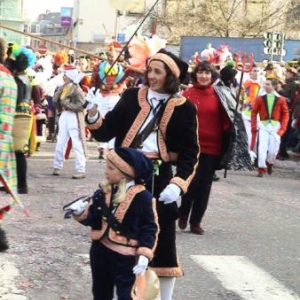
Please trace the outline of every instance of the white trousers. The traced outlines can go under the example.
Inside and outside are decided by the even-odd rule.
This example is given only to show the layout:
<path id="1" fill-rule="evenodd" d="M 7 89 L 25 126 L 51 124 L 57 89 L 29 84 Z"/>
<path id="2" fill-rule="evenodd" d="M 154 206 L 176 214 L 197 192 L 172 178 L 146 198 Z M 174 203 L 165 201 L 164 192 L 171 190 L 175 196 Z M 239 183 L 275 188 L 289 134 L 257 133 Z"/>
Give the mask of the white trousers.
<path id="1" fill-rule="evenodd" d="M 72 148 L 75 154 L 75 168 L 77 172 L 81 172 L 85 173 L 86 159 L 84 153 L 83 145 L 81 140 L 80 140 L 78 119 L 76 113 L 69 111 L 63 111 L 59 119 L 59 129 L 55 151 L 54 156 L 54 160 L 53 167 L 56 169 L 62 169 L 63 167 L 64 157 L 66 149 L 67 144 L 70 136 L 72 140 Z"/>
<path id="2" fill-rule="evenodd" d="M 98 106 L 98 109 L 102 117 L 104 118 L 107 113 L 108 112 L 114 108 L 114 107 L 117 103 L 119 101 L 120 97 L 118 94 L 110 94 L 104 97 L 99 91 L 96 95 L 96 102 Z M 113 139 L 108 142 L 100 142 L 98 148 L 109 149 L 115 148 L 114 147 L 115 139 Z"/>
<path id="3" fill-rule="evenodd" d="M 279 150 L 280 144 L 280 137 L 279 139 L 277 133 L 280 127 L 280 123 L 273 125 L 270 123 L 266 125 L 260 124 L 259 129 L 259 133 L 258 156 L 258 167 L 261 168 L 267 168 L 267 164 L 265 163 L 272 164 L 272 166 L 275 162 L 277 154 Z"/>

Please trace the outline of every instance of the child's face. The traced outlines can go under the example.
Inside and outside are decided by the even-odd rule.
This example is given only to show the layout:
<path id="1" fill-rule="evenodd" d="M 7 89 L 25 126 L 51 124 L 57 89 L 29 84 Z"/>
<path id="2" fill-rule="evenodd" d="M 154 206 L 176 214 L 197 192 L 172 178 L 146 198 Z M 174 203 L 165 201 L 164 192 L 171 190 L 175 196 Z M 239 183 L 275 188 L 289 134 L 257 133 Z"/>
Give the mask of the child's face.
<path id="1" fill-rule="evenodd" d="M 121 180 L 125 178 L 125 175 L 113 164 L 108 160 L 106 162 L 106 166 L 104 174 L 109 184 L 118 184 Z"/>

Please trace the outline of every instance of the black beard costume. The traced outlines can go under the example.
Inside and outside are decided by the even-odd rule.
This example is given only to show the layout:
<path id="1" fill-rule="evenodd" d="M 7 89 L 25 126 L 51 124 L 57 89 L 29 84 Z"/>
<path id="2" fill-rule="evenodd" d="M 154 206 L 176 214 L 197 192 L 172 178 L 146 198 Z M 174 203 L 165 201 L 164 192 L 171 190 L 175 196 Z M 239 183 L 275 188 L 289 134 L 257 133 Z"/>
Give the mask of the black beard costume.
<path id="1" fill-rule="evenodd" d="M 4 230 L 0 227 L 0 252 L 4 252 L 5 251 L 9 248 L 8 241 L 6 237 L 6 234 Z"/>

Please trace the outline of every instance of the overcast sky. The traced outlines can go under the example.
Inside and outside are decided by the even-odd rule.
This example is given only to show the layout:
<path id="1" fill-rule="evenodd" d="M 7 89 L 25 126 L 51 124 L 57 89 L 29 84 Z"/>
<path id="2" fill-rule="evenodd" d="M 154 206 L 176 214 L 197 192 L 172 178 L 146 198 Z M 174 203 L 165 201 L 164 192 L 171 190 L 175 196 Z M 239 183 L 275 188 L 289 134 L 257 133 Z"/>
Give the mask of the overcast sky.
<path id="1" fill-rule="evenodd" d="M 42 0 L 24 0 L 24 10 L 27 17 L 33 21 L 36 20 L 39 14 L 44 13 L 48 10 L 52 12 L 60 12 L 61 7 L 73 7 L 73 4 L 74 0 L 46 0 L 48 1 Z"/>

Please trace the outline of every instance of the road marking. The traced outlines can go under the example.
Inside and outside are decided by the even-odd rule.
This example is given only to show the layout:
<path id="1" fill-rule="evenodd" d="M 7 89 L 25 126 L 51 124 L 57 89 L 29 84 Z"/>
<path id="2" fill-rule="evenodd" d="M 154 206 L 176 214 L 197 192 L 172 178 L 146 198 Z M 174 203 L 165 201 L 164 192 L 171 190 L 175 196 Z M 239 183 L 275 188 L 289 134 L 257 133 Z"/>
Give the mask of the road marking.
<path id="1" fill-rule="evenodd" d="M 0 257 L 0 299 L 3 300 L 26 300 L 27 298 L 23 295 L 21 295 L 22 291 L 17 288 L 15 284 L 15 280 L 16 282 L 18 275 L 19 277 L 19 272 L 12 262 L 9 262 L 8 257 L 6 254 L 1 254 Z"/>
<path id="2" fill-rule="evenodd" d="M 226 289 L 234 292 L 239 295 L 244 299 L 249 300 L 300 300 L 300 298 L 292 291 L 288 289 L 265 271 L 258 267 L 246 258 L 242 256 L 219 256 L 191 255 L 192 259 L 204 269 L 209 272 L 212 272 L 218 279 Z"/>

